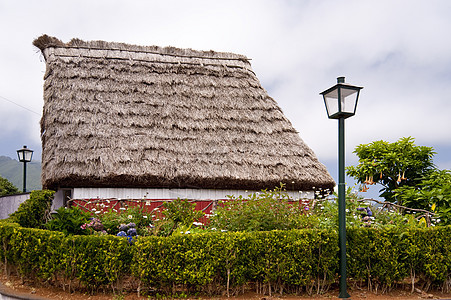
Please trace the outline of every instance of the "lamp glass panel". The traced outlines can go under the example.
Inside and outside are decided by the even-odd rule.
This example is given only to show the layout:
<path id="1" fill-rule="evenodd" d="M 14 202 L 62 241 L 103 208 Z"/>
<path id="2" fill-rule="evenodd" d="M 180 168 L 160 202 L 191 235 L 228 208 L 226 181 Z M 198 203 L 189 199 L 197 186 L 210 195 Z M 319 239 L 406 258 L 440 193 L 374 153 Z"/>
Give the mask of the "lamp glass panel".
<path id="1" fill-rule="evenodd" d="M 30 162 L 32 159 L 33 151 L 27 150 L 28 151 L 24 151 L 24 160 L 28 162 Z"/>
<path id="2" fill-rule="evenodd" d="M 324 98 L 327 110 L 328 115 L 330 116 L 335 114 L 338 113 L 338 98 L 336 97 L 331 97 L 327 94 L 328 95 L 324 95 Z"/>
<path id="3" fill-rule="evenodd" d="M 357 98 L 357 90 L 351 89 L 342 88 L 341 91 L 341 111 L 347 113 L 355 113 L 356 102 Z"/>
<path id="4" fill-rule="evenodd" d="M 18 150 L 17 152 L 19 161 L 21 161 L 21 163 L 24 159 L 23 160 L 24 156 L 24 152 L 22 150 Z"/>

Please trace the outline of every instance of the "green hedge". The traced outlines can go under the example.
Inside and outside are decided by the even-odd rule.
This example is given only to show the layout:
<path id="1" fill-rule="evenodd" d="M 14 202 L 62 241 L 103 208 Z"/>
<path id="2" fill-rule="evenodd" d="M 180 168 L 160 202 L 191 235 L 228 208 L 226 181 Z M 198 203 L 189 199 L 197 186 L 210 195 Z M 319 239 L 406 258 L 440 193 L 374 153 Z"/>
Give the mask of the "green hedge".
<path id="1" fill-rule="evenodd" d="M 131 246 L 125 238 L 113 236 L 72 236 L 50 231 L 20 227 L 16 224 L 0 222 L 0 236 L 2 244 L 0 255 L 2 263 L 10 269 L 15 268 L 20 275 L 27 278 L 44 280 L 93 290 L 97 287 L 116 289 L 120 280 L 126 277 L 140 283 L 141 289 L 155 289 L 171 293 L 180 288 L 190 292 L 197 291 L 216 293 L 243 286 L 252 283 L 269 291 L 318 291 L 338 281 L 338 233 L 334 231 L 302 230 L 239 233 L 209 233 L 163 237 L 141 237 Z M 361 228 L 348 230 L 348 278 L 364 283 L 389 287 L 414 276 L 431 285 L 441 285 L 451 278 L 451 226 L 407 230 Z"/>
<path id="2" fill-rule="evenodd" d="M 62 233 L 44 230 L 19 227 L 17 224 L 11 224 L 0 222 L 0 235 L 2 242 L 0 253 L 1 260 L 7 269 L 15 268 L 20 276 L 32 279 L 40 279 L 62 285 L 77 286 L 81 284 L 92 291 L 96 288 L 109 286 L 114 290 L 119 279 L 130 272 L 130 266 L 132 258 L 132 248 L 125 239 L 111 235 L 99 236 L 67 236 Z"/>
<path id="3" fill-rule="evenodd" d="M 337 256 L 338 246 L 336 234 L 331 232 L 311 230 L 295 230 L 291 231 L 280 231 L 245 233 L 214 233 L 166 237 L 146 237 L 139 239 L 135 246 L 136 250 L 132 269 L 134 276 L 140 279 L 145 285 L 160 288 L 169 288 L 175 284 L 201 288 L 209 285 L 214 288 L 230 286 L 238 287 L 248 282 L 259 282 L 263 284 L 271 284 L 275 289 L 284 286 L 309 286 L 319 278 L 333 281 L 338 265 Z"/>
<path id="4" fill-rule="evenodd" d="M 432 284 L 441 285 L 451 278 L 451 226 L 442 226 L 422 229 L 409 229 L 405 230 L 393 229 L 381 229 L 361 228 L 348 230 L 348 277 L 361 281 L 369 282 L 374 285 L 385 285 L 389 287 L 402 280 L 413 277 L 425 281 L 428 285 Z"/>

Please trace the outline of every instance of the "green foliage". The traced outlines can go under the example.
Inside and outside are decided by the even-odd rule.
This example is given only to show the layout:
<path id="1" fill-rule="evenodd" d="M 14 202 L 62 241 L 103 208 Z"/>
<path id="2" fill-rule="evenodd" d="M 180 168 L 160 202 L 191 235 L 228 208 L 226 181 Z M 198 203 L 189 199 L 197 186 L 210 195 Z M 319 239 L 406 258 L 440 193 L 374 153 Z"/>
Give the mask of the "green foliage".
<path id="1" fill-rule="evenodd" d="M 374 206 L 371 202 L 363 201 L 363 198 L 355 191 L 353 187 L 348 187 L 346 191 L 346 228 L 362 227 L 383 228 L 418 228 L 425 227 L 415 219 L 413 215 L 404 215 L 397 210 Z M 316 200 L 313 210 L 313 214 L 309 216 L 308 221 L 312 220 L 316 223 L 316 228 L 323 229 L 338 229 L 338 203 L 337 194 L 333 195 L 336 196 L 323 199 Z"/>
<path id="2" fill-rule="evenodd" d="M 131 222 L 135 223 L 137 231 L 139 235 L 148 235 L 149 233 L 147 227 L 152 224 L 152 215 L 144 211 L 144 209 L 139 206 L 134 207 L 128 207 L 123 211 L 117 212 L 111 209 L 105 213 L 99 213 L 97 216 L 100 220 L 108 234 L 116 235 L 118 232 L 121 224 L 127 224 Z"/>
<path id="3" fill-rule="evenodd" d="M 117 286 L 117 281 L 122 277 L 130 273 L 130 266 L 132 258 L 132 250 L 126 239 L 113 236 L 81 236 L 71 235 L 67 236 L 60 232 L 20 227 L 16 224 L 1 222 L 0 227 L 0 239 L 2 247 L 0 247 L 0 260 L 7 266 L 15 266 L 19 274 L 25 278 L 49 281 L 61 280 L 66 283 L 78 281 L 85 287 L 93 290 L 98 287 Z"/>
<path id="4" fill-rule="evenodd" d="M 348 276 L 358 280 L 369 282 L 372 286 L 384 286 L 390 288 L 395 284 L 412 276 L 415 282 L 415 277 L 423 280 L 427 283 L 440 284 L 450 279 L 451 263 L 451 226 L 433 227 L 425 229 L 414 228 L 409 229 L 391 228 L 376 229 L 370 228 L 348 229 Z"/>
<path id="5" fill-rule="evenodd" d="M 108 235 L 99 236 L 95 235 L 85 236 L 79 236 L 73 235 L 64 239 L 60 249 L 65 252 L 61 260 L 64 274 L 71 280 L 77 279 L 87 287 L 92 289 L 115 284 L 118 279 L 130 273 L 130 266 L 132 258 L 132 250 L 127 240 L 119 237 Z"/>
<path id="6" fill-rule="evenodd" d="M 210 221 L 209 227 L 223 230 L 234 231 L 255 231 L 282 230 L 299 228 L 313 226 L 315 223 L 310 223 L 307 215 L 307 210 L 303 210 L 299 208 L 299 202 L 291 200 L 288 194 L 284 190 L 282 186 L 269 191 L 265 190 L 260 193 L 251 194 L 248 198 L 230 196 L 230 200 L 222 202 L 222 206 L 218 207 Z M 309 209 L 307 205 L 305 209 Z"/>
<path id="7" fill-rule="evenodd" d="M 19 191 L 17 187 L 16 187 L 10 182 L 7 179 L 0 176 L 0 196 L 12 195 L 15 194 L 19 193 Z"/>
<path id="8" fill-rule="evenodd" d="M 87 234 L 87 231 L 82 229 L 81 226 L 86 223 L 91 216 L 91 214 L 83 211 L 77 207 L 69 208 L 64 207 L 60 207 L 51 217 L 51 219 L 44 226 L 49 230 L 54 231 L 58 231 L 62 232 L 66 234 L 76 234 L 78 235 Z"/>
<path id="9" fill-rule="evenodd" d="M 359 165 L 347 167 L 347 174 L 355 179 L 360 183 L 369 185 L 378 183 L 383 187 L 380 191 L 383 198 L 387 201 L 396 202 L 395 190 L 400 187 L 407 186 L 414 186 L 418 184 L 418 180 L 434 169 L 432 158 L 435 153 L 431 147 L 419 146 L 415 146 L 413 137 L 400 138 L 397 142 L 391 143 L 383 141 L 376 141 L 369 144 L 362 144 L 356 147 L 354 153 L 359 157 Z"/>
<path id="10" fill-rule="evenodd" d="M 135 245 L 136 251 L 132 268 L 134 274 L 147 286 L 164 290 L 168 290 L 174 285 L 182 285 L 194 287 L 198 290 L 211 289 L 219 286 L 226 287 L 228 282 L 231 287 L 238 287 L 250 281 L 259 282 L 263 284 L 270 284 L 274 289 L 278 289 L 282 286 L 315 286 L 320 285 L 318 278 L 322 279 L 324 284 L 332 281 L 338 266 L 337 248 L 337 235 L 333 232 L 329 232 L 313 230 L 289 231 L 218 233 L 191 235 L 174 236 L 166 238 L 158 237 L 147 237 L 139 239 Z"/>
<path id="11" fill-rule="evenodd" d="M 283 288 L 285 292 L 304 290 L 322 292 L 328 285 L 338 282 L 338 235 L 336 230 L 298 230 L 254 232 L 216 232 L 166 237 L 151 236 L 138 238 L 133 246 L 125 239 L 113 236 L 77 236 L 44 230 L 20 227 L 16 224 L 0 222 L 0 259 L 10 270 L 14 269 L 25 278 L 39 281 L 64 282 L 70 286 L 80 285 L 91 290 L 110 287 L 114 290 L 119 288 L 121 278 L 128 277 L 141 282 L 141 290 L 157 290 L 169 295 L 175 286 L 189 292 L 220 293 L 226 291 L 228 285 L 235 290 L 251 282 L 278 291 Z M 440 286 L 451 279 L 451 226 L 423 228 L 366 228 L 356 227 L 347 229 L 348 277 L 379 289 L 391 287 L 400 282 L 411 281 L 410 275 L 417 284 L 425 283 Z"/>
<path id="12" fill-rule="evenodd" d="M 46 190 L 35 190 L 30 193 L 30 198 L 21 204 L 17 210 L 17 211 L 10 215 L 11 221 L 19 224 L 24 227 L 37 228 L 42 228 L 48 219 L 53 199 L 54 191 Z"/>
<path id="13" fill-rule="evenodd" d="M 179 198 L 173 201 L 163 203 L 164 210 L 160 219 L 155 220 L 155 231 L 157 235 L 162 236 L 168 236 L 172 234 L 178 227 L 183 226 L 188 229 L 192 227 L 193 223 L 198 220 L 204 216 L 204 212 L 195 210 L 196 204 L 189 202 L 185 199 L 183 200 Z"/>
<path id="14" fill-rule="evenodd" d="M 451 170 L 434 170 L 424 175 L 415 187 L 407 186 L 401 187 L 395 190 L 396 198 L 406 206 L 413 208 L 425 209 L 426 210 L 431 210 L 438 215 L 439 220 L 438 224 L 448 225 L 451 224 Z"/>

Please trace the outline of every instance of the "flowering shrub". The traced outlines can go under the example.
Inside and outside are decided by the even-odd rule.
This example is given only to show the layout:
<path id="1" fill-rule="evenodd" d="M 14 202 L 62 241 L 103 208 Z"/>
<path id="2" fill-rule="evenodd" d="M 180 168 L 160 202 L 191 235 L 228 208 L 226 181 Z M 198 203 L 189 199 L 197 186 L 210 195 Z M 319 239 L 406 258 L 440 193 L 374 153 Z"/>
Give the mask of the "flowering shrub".
<path id="1" fill-rule="evenodd" d="M 66 234 L 77 234 L 82 235 L 92 233 L 87 230 L 85 230 L 87 225 L 86 224 L 91 216 L 91 214 L 83 211 L 77 207 L 71 208 L 61 207 L 52 214 L 51 219 L 44 226 L 49 230 L 54 231 L 58 231 L 62 232 Z"/>
<path id="2" fill-rule="evenodd" d="M 160 218 L 155 220 L 155 226 L 153 231 L 155 235 L 162 236 L 169 236 L 175 232 L 179 227 L 183 226 L 188 229 L 184 231 L 189 231 L 192 225 L 204 216 L 204 212 L 195 210 L 195 203 L 190 203 L 187 199 L 183 200 L 179 198 L 170 202 L 165 202 L 163 205 L 163 209 Z"/>
<path id="3" fill-rule="evenodd" d="M 116 235 L 120 231 L 126 231 L 133 226 L 139 235 L 150 235 L 150 230 L 149 230 L 153 223 L 152 218 L 152 214 L 145 211 L 141 206 L 136 206 L 134 207 L 126 207 L 122 210 L 116 211 L 111 209 L 104 213 L 97 214 L 97 216 L 103 224 L 105 231 L 109 234 Z M 131 224 L 132 222 L 134 225 L 127 228 L 127 224 Z"/>
<path id="4" fill-rule="evenodd" d="M 300 228 L 315 227 L 316 224 L 315 217 L 309 218 L 311 214 L 308 202 L 300 203 L 292 200 L 284 190 L 283 185 L 270 191 L 265 190 L 260 193 L 251 194 L 248 198 L 230 196 L 228 201 L 222 202 L 213 215 L 210 220 L 209 227 L 219 229 L 231 231 L 256 231 L 279 230 L 284 230 Z"/>

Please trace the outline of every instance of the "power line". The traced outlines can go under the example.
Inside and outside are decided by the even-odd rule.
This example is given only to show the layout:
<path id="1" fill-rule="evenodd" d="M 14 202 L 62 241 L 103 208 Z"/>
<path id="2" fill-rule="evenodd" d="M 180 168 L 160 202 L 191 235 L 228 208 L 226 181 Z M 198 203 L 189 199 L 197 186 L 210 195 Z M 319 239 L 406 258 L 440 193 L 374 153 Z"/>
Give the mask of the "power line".
<path id="1" fill-rule="evenodd" d="M 39 116 L 41 116 L 41 114 L 34 111 L 30 109 L 15 102 L 4 97 L 0 95 L 0 99 L 1 98 L 6 101 L 7 101 L 16 105 L 33 113 Z"/>

